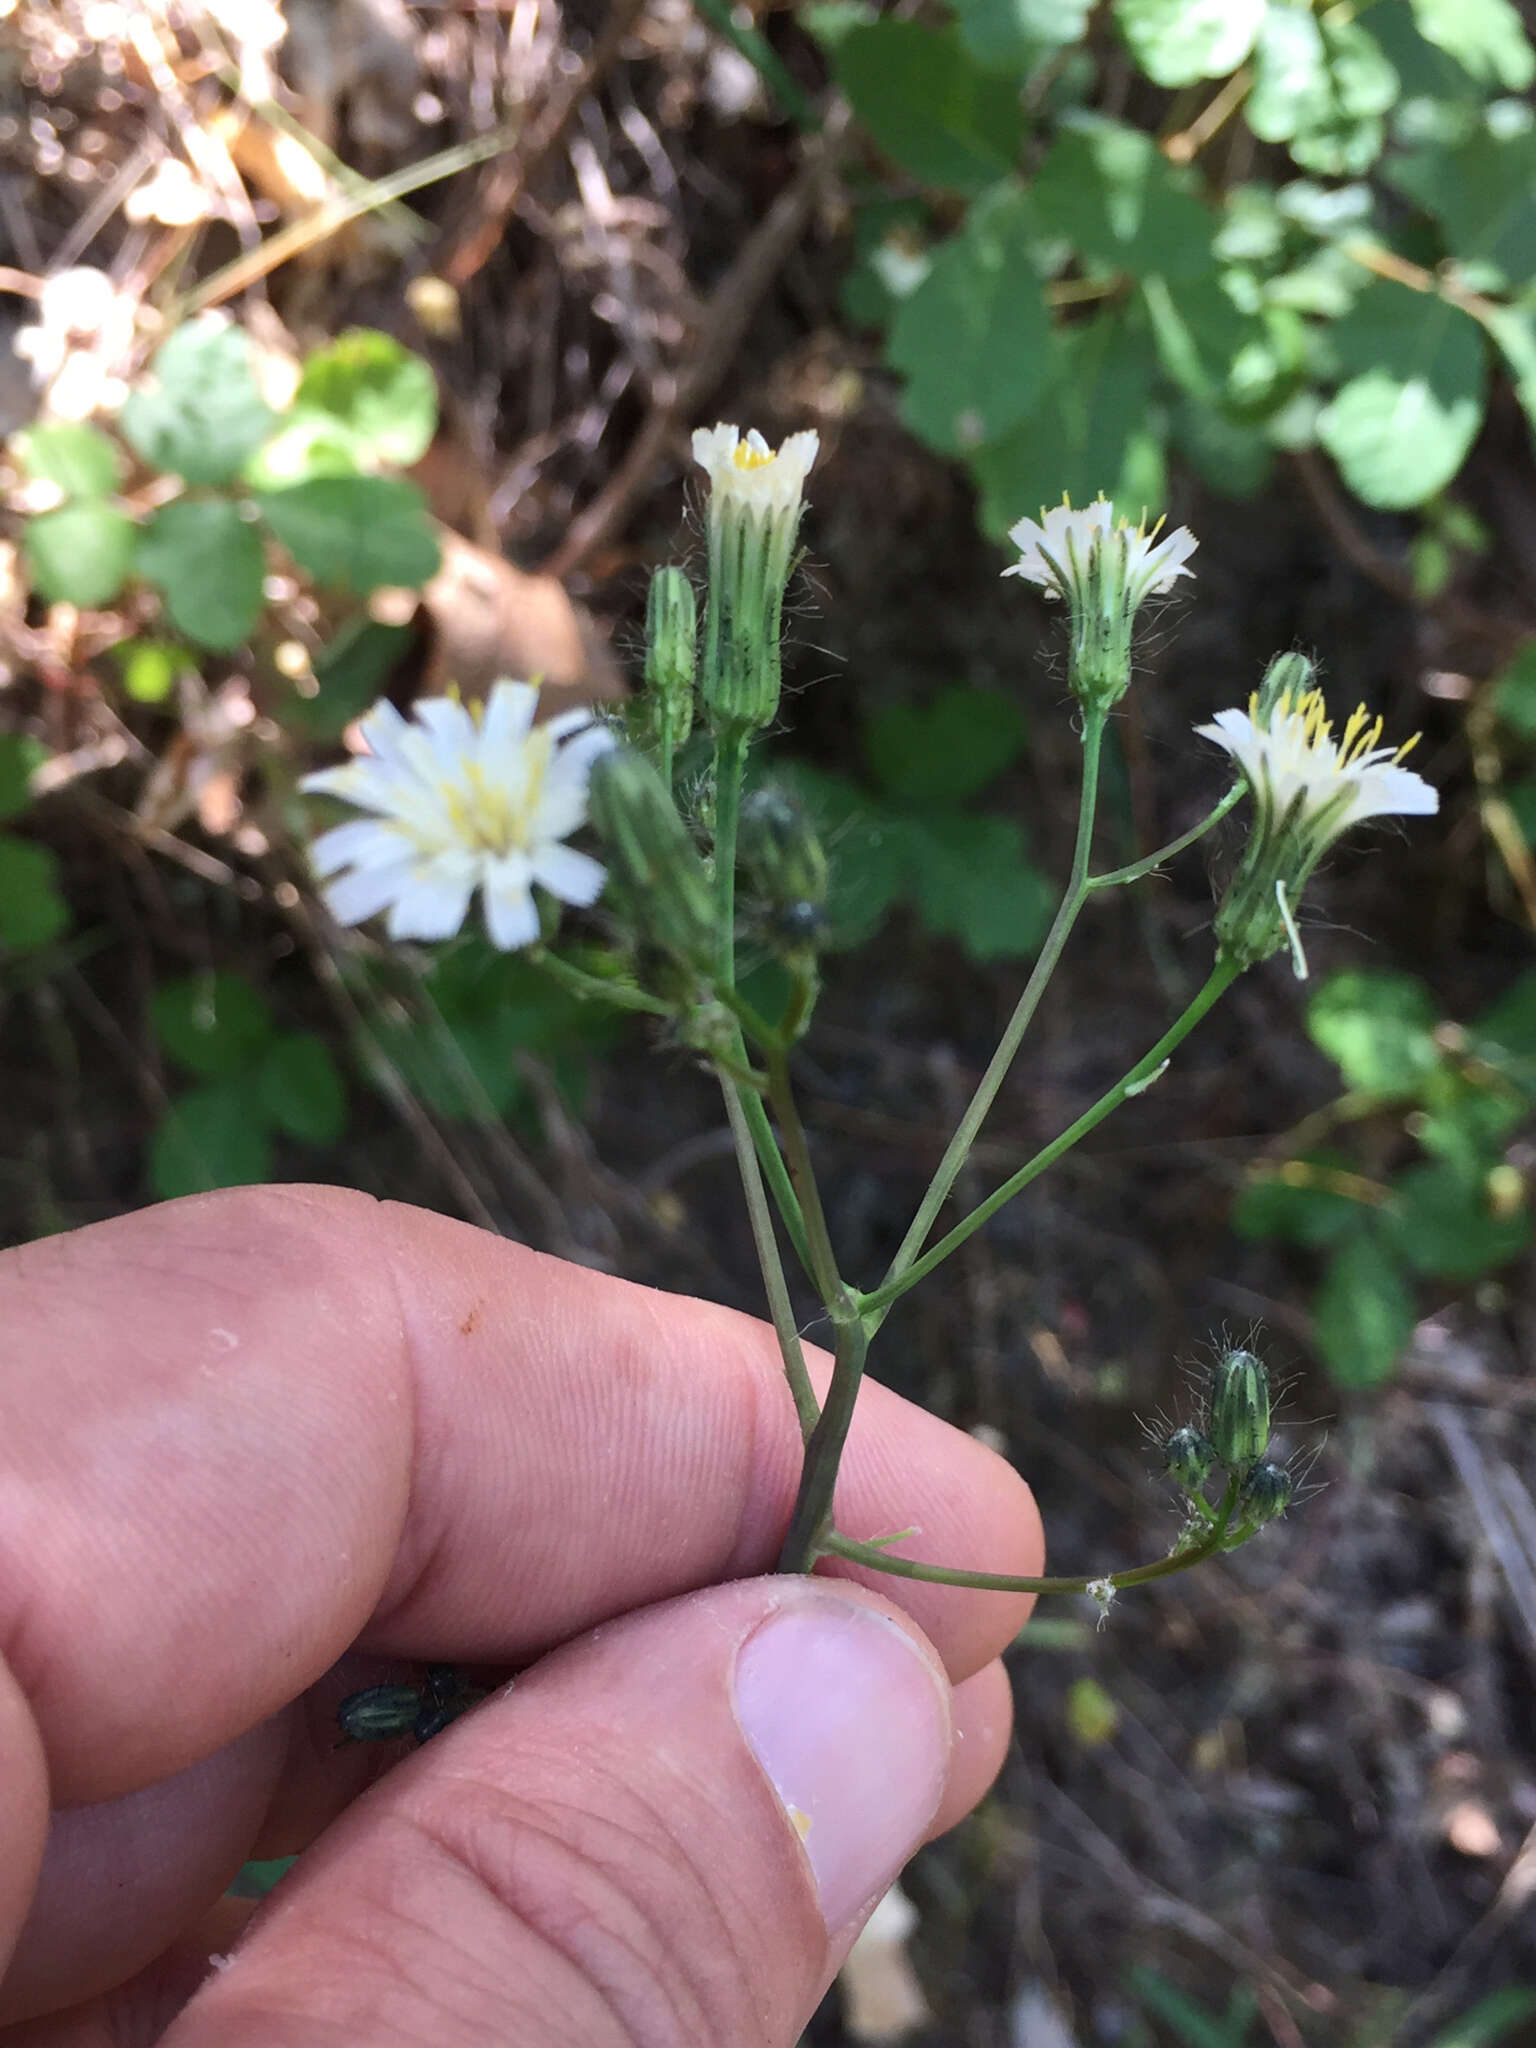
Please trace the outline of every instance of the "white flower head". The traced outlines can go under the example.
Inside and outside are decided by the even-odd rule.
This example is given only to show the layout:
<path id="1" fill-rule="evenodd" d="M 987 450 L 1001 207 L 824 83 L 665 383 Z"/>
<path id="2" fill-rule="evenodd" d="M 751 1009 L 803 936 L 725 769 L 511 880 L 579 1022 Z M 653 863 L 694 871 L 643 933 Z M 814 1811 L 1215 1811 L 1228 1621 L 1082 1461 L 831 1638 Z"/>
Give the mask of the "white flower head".
<path id="1" fill-rule="evenodd" d="M 798 518 L 804 486 L 820 447 L 816 431 L 805 431 L 789 436 L 777 450 L 772 449 L 758 430 L 750 429 L 744 436 L 735 425 L 718 424 L 712 428 L 695 430 L 692 439 L 693 458 L 708 475 L 711 492 L 711 517 L 734 506 L 758 516 Z"/>
<path id="2" fill-rule="evenodd" d="M 1080 511 L 1067 502 L 1042 512 L 1040 520 L 1021 519 L 1009 532 L 1021 558 L 1002 573 L 1020 576 L 1071 608 L 1070 683 L 1079 698 L 1103 711 L 1123 695 L 1130 681 L 1132 628 L 1139 608 L 1148 597 L 1168 591 L 1179 577 L 1194 573 L 1186 566 L 1198 543 L 1185 527 L 1160 536 L 1161 520 L 1150 527 L 1116 519 L 1112 503 L 1102 496 Z"/>
<path id="3" fill-rule="evenodd" d="M 1353 825 L 1383 815 L 1434 815 L 1440 802 L 1434 787 L 1401 764 L 1418 735 L 1396 749 L 1379 745 L 1384 722 L 1359 705 L 1335 739 L 1321 690 L 1283 691 L 1270 706 L 1255 691 L 1246 710 L 1226 709 L 1196 731 L 1225 749 L 1238 763 L 1254 796 L 1255 815 L 1252 839 L 1216 917 L 1217 940 L 1223 951 L 1246 967 L 1289 944 L 1298 978 L 1306 978 L 1306 962 L 1294 920 L 1294 907 L 1309 876 L 1330 845 Z"/>
<path id="4" fill-rule="evenodd" d="M 1247 711 L 1226 709 L 1196 732 L 1226 749 L 1240 765 L 1263 813 L 1279 822 L 1298 807 L 1301 816 L 1316 823 L 1326 820 L 1327 844 L 1355 824 L 1379 815 L 1433 815 L 1439 810 L 1438 792 L 1417 774 L 1399 765 L 1418 740 L 1416 735 L 1398 749 L 1379 745 L 1384 723 L 1360 704 L 1335 740 L 1322 691 L 1313 689 L 1296 698 L 1285 692 L 1265 718 L 1256 692 Z"/>
<path id="5" fill-rule="evenodd" d="M 1009 530 L 1009 538 L 1020 551 L 1020 560 L 1002 573 L 1031 580 L 1049 596 L 1070 602 L 1088 595 L 1091 583 L 1103 581 L 1102 559 L 1111 553 L 1117 558 L 1115 584 L 1132 611 L 1149 595 L 1167 592 L 1179 577 L 1194 574 L 1186 565 L 1198 544 L 1191 532 L 1181 527 L 1159 538 L 1161 520 L 1150 528 L 1115 519 L 1113 504 L 1102 495 L 1086 508 L 1075 511 L 1068 502 L 1043 511 L 1039 522 L 1024 518 Z"/>
<path id="6" fill-rule="evenodd" d="M 601 893 L 607 874 L 601 863 L 563 843 L 587 821 L 587 784 L 594 760 L 615 742 L 584 708 L 534 725 L 538 686 L 504 679 L 473 710 L 447 696 L 419 701 L 409 721 L 384 700 L 359 723 L 368 754 L 304 778 L 300 788 L 340 798 L 372 816 L 347 822 L 321 835 L 310 851 L 330 911 L 342 924 L 355 925 L 387 909 L 391 939 L 445 939 L 460 930 L 478 888 L 489 938 L 503 951 L 530 945 L 541 935 L 534 884 L 567 904 L 587 906 Z"/>
<path id="7" fill-rule="evenodd" d="M 693 456 L 708 475 L 709 592 L 700 683 L 702 699 L 716 730 L 753 731 L 769 726 L 776 713 L 780 690 L 780 640 L 783 597 L 794 562 L 796 538 L 804 506 L 804 485 L 820 445 L 814 430 L 793 434 L 775 451 L 755 428 L 743 436 L 735 425 L 720 424 L 693 434 Z"/>

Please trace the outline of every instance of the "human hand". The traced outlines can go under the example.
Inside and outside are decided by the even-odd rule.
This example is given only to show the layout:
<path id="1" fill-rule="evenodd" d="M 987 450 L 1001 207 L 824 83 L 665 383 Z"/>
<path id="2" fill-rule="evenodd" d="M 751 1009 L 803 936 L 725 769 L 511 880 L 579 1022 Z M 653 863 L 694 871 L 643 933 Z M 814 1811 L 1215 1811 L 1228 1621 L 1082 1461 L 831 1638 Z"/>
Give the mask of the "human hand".
<path id="1" fill-rule="evenodd" d="M 850 1945 L 863 1914 L 917 1845 L 967 1812 L 998 1770 L 1011 1723 L 1000 1654 L 1027 1612 L 1027 1600 L 902 1582 L 891 1599 L 837 1580 L 768 1578 L 797 1482 L 800 1441 L 770 1332 L 733 1312 L 596 1276 L 442 1218 L 333 1189 L 287 1188 L 197 1196 L 0 1256 L 6 1351 L 0 1405 L 0 1962 L 2 2048 L 327 2042 L 789 2048 Z M 1038 1572 L 1040 1529 L 1028 1489 L 993 1453 L 877 1386 L 865 1387 L 839 1489 L 840 1520 L 861 1536 L 916 1523 L 935 1557 Z M 431 1659 L 532 1668 L 382 1779 L 373 1750 L 335 1747 L 337 1701 L 386 1670 L 371 1660 Z M 241 1936 L 244 1906 L 220 1896 L 242 1861 L 302 1851 L 303 1859 Z"/>

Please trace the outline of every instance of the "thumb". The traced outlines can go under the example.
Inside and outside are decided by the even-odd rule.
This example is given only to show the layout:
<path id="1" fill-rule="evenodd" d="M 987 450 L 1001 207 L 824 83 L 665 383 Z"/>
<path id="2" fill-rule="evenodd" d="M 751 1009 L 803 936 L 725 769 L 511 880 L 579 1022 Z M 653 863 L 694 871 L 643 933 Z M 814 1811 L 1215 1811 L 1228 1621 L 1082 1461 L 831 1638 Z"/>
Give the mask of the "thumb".
<path id="1" fill-rule="evenodd" d="M 553 1655 L 376 1786 L 309 1852 L 164 2038 L 164 2048 L 368 2040 L 371 2044 L 496 2042 L 510 2048 L 791 2048 L 871 1906 L 939 1816 L 951 1771 L 952 1695 L 936 1656 L 903 1615 L 873 1594 L 832 1582 L 777 1577 L 709 1589 L 606 1625 Z M 974 1798 L 999 1760 L 1007 1722 L 989 1685 L 990 1720 L 966 1754 L 963 1775 Z"/>

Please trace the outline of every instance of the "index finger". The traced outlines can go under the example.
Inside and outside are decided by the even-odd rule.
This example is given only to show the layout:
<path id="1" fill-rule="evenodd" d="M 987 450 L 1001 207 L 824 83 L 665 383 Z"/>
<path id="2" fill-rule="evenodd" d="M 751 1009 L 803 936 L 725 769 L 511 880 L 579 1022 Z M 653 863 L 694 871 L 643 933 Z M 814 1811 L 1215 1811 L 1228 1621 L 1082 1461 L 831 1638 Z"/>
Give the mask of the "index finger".
<path id="1" fill-rule="evenodd" d="M 0 1389 L 0 1652 L 30 1699 L 47 1749 L 56 1803 L 107 1799 L 185 1767 L 293 1699 L 357 1639 L 388 1653 L 516 1664 L 605 1618 L 694 1587 L 771 1568 L 798 1480 L 799 1438 L 770 1331 L 737 1313 L 592 1274 L 435 1215 L 334 1189 L 288 1187 L 194 1197 L 4 1254 L 0 1274 L 10 1359 Z M 861 1400 L 838 1497 L 843 1526 L 859 1536 L 918 1524 L 925 1556 L 1006 1571 L 1038 1570 L 1039 1525 L 1024 1483 L 990 1451 L 873 1385 Z M 980 1668 L 1015 1633 L 1026 1604 L 1016 1598 L 880 1581 L 928 1631 L 957 1680 Z"/>

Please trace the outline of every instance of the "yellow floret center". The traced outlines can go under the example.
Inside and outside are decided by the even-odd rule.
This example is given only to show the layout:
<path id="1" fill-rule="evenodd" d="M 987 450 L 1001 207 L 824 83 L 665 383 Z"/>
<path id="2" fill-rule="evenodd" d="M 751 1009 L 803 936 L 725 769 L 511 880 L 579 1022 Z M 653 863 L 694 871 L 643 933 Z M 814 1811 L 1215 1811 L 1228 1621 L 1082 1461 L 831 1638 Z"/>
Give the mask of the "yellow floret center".
<path id="1" fill-rule="evenodd" d="M 771 465 L 776 458 L 777 451 L 757 448 L 746 441 L 739 441 L 733 453 L 732 460 L 735 467 L 743 471 L 752 471 Z"/>
<path id="2" fill-rule="evenodd" d="M 1328 716 L 1322 691 L 1313 688 L 1294 700 L 1289 690 L 1281 694 L 1271 715 L 1271 721 L 1300 720 L 1303 744 L 1312 752 L 1336 744 L 1334 772 L 1344 773 L 1378 748 L 1384 728 L 1383 718 L 1373 715 L 1363 703 L 1358 705 L 1347 721 L 1337 743 L 1332 741 L 1332 723 Z M 1394 752 L 1393 762 L 1401 762 L 1422 737 L 1416 732 Z M 1260 726 L 1260 693 L 1255 691 L 1250 698 L 1250 717 L 1255 726 Z"/>

